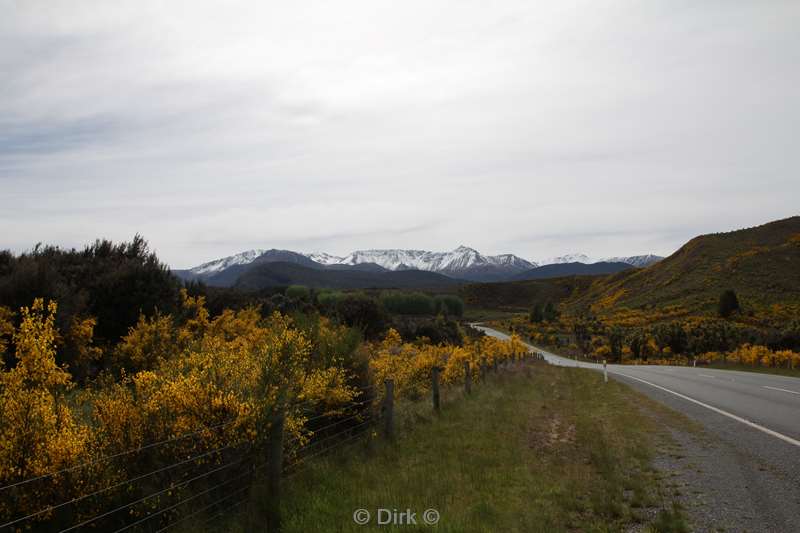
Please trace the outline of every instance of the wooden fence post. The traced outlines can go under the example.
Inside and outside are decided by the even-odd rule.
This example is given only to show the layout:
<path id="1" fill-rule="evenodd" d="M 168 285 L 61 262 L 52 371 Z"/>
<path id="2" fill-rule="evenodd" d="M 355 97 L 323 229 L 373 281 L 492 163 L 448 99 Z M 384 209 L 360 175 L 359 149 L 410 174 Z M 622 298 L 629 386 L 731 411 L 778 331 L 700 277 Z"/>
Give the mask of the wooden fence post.
<path id="1" fill-rule="evenodd" d="M 432 369 L 432 395 L 433 407 L 436 412 L 440 412 L 440 403 L 439 380 L 440 368 L 435 365 Z"/>
<path id="2" fill-rule="evenodd" d="M 283 442 L 285 419 L 285 414 L 282 409 L 274 415 L 269 431 L 267 476 L 268 492 L 268 501 L 266 502 L 268 531 L 279 531 L 281 526 L 281 516 L 280 512 L 281 494 L 281 478 L 283 466 Z"/>
<path id="3" fill-rule="evenodd" d="M 486 377 L 487 368 L 486 367 L 486 357 L 482 355 L 481 359 L 480 370 L 480 378 L 482 383 L 485 383 Z"/>
<path id="4" fill-rule="evenodd" d="M 467 395 L 471 394 L 471 385 L 472 379 L 470 362 L 467 360 L 464 361 L 465 380 L 464 384 L 465 392 Z"/>
<path id="5" fill-rule="evenodd" d="M 384 429 L 386 438 L 390 440 L 394 439 L 394 379 L 387 379 L 384 381 L 385 387 L 385 399 L 384 408 L 385 406 L 384 417 L 385 425 Z"/>
<path id="6" fill-rule="evenodd" d="M 498 362 L 496 356 L 493 360 L 493 372 L 496 373 L 497 373 L 498 369 Z"/>

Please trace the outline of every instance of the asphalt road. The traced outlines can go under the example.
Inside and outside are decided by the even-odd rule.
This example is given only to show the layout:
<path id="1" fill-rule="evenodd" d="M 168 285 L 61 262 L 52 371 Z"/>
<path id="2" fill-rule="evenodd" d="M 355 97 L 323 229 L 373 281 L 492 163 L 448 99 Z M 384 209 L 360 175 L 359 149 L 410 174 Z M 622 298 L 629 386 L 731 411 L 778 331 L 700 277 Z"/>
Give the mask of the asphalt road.
<path id="1" fill-rule="evenodd" d="M 705 517 L 708 528 L 699 523 L 698 531 L 715 531 L 723 524 L 726 531 L 800 532 L 800 378 L 736 371 L 672 366 L 607 365 L 609 379 L 617 379 L 699 422 L 708 434 L 719 439 L 711 446 L 713 453 L 698 453 L 698 471 L 708 471 L 695 482 L 708 485 Z M 531 346 L 543 354 L 548 362 L 555 365 L 579 367 L 602 371 L 602 365 L 574 361 Z M 508 338 L 506 334 L 481 326 L 475 326 L 492 336 Z"/>

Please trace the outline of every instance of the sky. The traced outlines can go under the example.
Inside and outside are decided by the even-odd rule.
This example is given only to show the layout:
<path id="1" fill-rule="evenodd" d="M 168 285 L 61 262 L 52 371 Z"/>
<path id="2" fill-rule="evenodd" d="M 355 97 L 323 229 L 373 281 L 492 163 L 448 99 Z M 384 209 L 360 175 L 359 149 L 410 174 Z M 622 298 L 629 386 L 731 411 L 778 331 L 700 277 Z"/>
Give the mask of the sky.
<path id="1" fill-rule="evenodd" d="M 78 248 L 101 237 L 121 241 L 141 233 L 167 264 L 180 269 L 256 247 L 345 254 L 355 249 L 406 248 L 446 251 L 465 244 L 485 253 L 514 253 L 532 261 L 576 251 L 599 257 L 653 253 L 667 255 L 698 234 L 737 229 L 800 214 L 800 30 L 800 2 L 719 0 L 579 1 L 424 1 L 273 2 L 0 0 L 0 249 L 29 250 L 38 242 Z"/>

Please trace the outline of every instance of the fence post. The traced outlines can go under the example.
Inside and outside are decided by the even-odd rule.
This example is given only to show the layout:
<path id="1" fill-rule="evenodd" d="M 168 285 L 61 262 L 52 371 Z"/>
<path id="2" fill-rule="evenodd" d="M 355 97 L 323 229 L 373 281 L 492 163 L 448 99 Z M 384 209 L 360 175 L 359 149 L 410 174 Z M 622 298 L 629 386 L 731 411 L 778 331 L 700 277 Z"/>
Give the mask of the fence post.
<path id="1" fill-rule="evenodd" d="M 267 525 L 269 531 L 279 531 L 281 526 L 280 501 L 281 503 L 281 478 L 283 466 L 283 442 L 285 418 L 285 412 L 281 409 L 274 415 L 269 432 L 268 471 L 268 501 L 266 502 L 267 514 Z"/>
<path id="2" fill-rule="evenodd" d="M 432 393 L 433 407 L 436 412 L 440 412 L 440 401 L 439 382 L 439 378 L 440 368 L 435 365 L 432 369 Z"/>
<path id="3" fill-rule="evenodd" d="M 387 379 L 384 381 L 385 387 L 385 400 L 384 407 L 385 405 L 384 417 L 385 425 L 384 429 L 386 438 L 390 440 L 394 439 L 394 379 Z"/>
<path id="4" fill-rule="evenodd" d="M 608 383 L 607 361 L 604 358 L 603 362 L 604 382 L 607 383 Z"/>
<path id="5" fill-rule="evenodd" d="M 493 360 L 493 372 L 496 373 L 497 373 L 498 369 L 498 362 L 496 356 Z"/>
<path id="6" fill-rule="evenodd" d="M 485 383 L 486 377 L 486 370 L 487 372 L 486 363 L 486 357 L 482 355 L 481 359 L 480 370 L 480 378 L 482 383 Z"/>
<path id="7" fill-rule="evenodd" d="M 467 360 L 464 361 L 465 380 L 464 384 L 465 392 L 467 395 L 471 394 L 471 383 L 472 379 L 470 362 Z"/>

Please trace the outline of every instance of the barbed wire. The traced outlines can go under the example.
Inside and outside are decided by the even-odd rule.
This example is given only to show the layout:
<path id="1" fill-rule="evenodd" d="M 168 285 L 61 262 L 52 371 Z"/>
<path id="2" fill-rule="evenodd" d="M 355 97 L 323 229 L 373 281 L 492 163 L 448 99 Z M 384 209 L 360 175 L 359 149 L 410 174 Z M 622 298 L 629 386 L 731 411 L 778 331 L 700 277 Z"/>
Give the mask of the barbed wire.
<path id="1" fill-rule="evenodd" d="M 126 509 L 132 506 L 143 502 L 149 499 L 169 491 L 175 490 L 191 483 L 199 479 L 201 479 L 235 465 L 242 463 L 244 459 L 239 460 L 228 463 L 185 481 L 150 494 L 137 500 L 98 515 L 62 530 L 58 533 L 65 533 L 86 525 L 101 518 L 104 518 L 122 510 Z"/>
<path id="2" fill-rule="evenodd" d="M 367 428 L 348 437 L 327 448 L 322 449 L 310 455 L 303 457 L 288 466 L 284 470 L 284 476 L 288 479 L 298 473 L 301 469 L 298 467 L 305 463 L 306 463 L 312 459 L 342 446 L 355 439 L 364 435 L 370 430 Z"/>
<path id="3" fill-rule="evenodd" d="M 19 481 L 0 487 L 0 492 L 31 483 L 93 466 L 129 455 L 142 452 L 212 431 L 218 430 L 237 422 L 237 418 L 211 426 L 202 427 L 190 432 L 146 444 L 75 465 L 48 472 L 34 477 Z M 66 506 L 71 505 L 164 472 L 223 451 L 235 447 L 237 443 L 232 443 L 165 466 L 146 473 L 129 478 L 94 491 L 44 508 L 0 525 L 0 529 L 15 525 Z M 96 516 L 61 531 L 70 531 L 163 493 L 186 485 L 191 482 L 238 463 L 242 460 L 220 467 L 200 476 L 151 494 L 133 502 Z M 312 449 L 321 444 L 373 421 L 375 417 L 371 417 L 367 420 L 308 445 L 304 446 L 300 450 Z M 319 428 L 316 432 L 325 431 L 365 415 L 361 412 Z M 374 402 L 374 397 L 370 396 L 360 401 L 343 404 L 339 409 L 343 410 L 350 409 Z M 359 397 L 363 397 L 367 391 L 374 389 L 377 385 L 373 384 L 367 386 L 353 389 Z M 305 423 L 323 418 L 337 416 L 335 410 L 305 420 Z M 166 508 L 151 516 L 156 516 L 173 508 L 179 504 Z M 184 501 L 193 499 L 214 489 L 213 487 Z M 288 443 L 296 442 L 300 437 L 294 437 Z M 335 448 L 336 445 L 319 451 Z M 317 456 L 318 451 L 310 456 Z M 301 462 L 308 459 L 304 457 Z"/>
<path id="4" fill-rule="evenodd" d="M 299 448 L 296 452 L 301 452 L 305 450 L 312 449 L 317 447 L 324 442 L 328 442 L 348 432 L 352 431 L 369 423 L 374 421 L 374 418 L 370 417 L 370 418 L 336 433 L 330 435 Z"/>
<path id="5" fill-rule="evenodd" d="M 206 505 L 201 508 L 196 510 L 189 514 L 182 517 L 178 520 L 173 522 L 166 526 L 155 531 L 155 533 L 160 533 L 188 520 L 229 499 L 250 488 L 250 485 L 246 485 L 211 503 Z"/>
<path id="6" fill-rule="evenodd" d="M 157 516 L 159 516 L 184 504 L 195 499 L 211 492 L 221 487 L 231 483 L 247 475 L 251 475 L 252 471 L 246 471 L 225 481 L 219 483 L 211 487 L 182 500 L 170 506 L 164 508 L 159 511 L 114 531 L 114 533 L 120 533 L 145 522 Z"/>
<path id="7" fill-rule="evenodd" d="M 345 418 L 339 420 L 315 430 L 313 430 L 312 436 L 315 435 L 349 421 L 360 417 L 365 416 L 364 413 L 357 413 Z M 301 435 L 290 439 L 285 444 L 291 444 L 301 439 Z"/>
<path id="8" fill-rule="evenodd" d="M 164 472 L 176 467 L 202 458 L 235 446 L 237 444 L 230 444 L 225 446 L 209 451 L 203 453 L 176 463 L 171 464 L 141 475 L 136 476 L 90 493 L 58 504 L 53 506 L 49 506 L 43 509 L 25 516 L 0 525 L 0 529 L 4 528 L 35 517 L 65 506 L 79 502 L 91 497 L 104 493 L 124 485 L 138 481 L 159 473 Z"/>
<path id="9" fill-rule="evenodd" d="M 244 498 L 228 506 L 217 513 L 210 518 L 203 522 L 203 526 L 210 523 L 239 505 L 246 502 L 248 499 Z"/>
<path id="10" fill-rule="evenodd" d="M 88 462 L 54 471 L 21 481 L 0 487 L 0 492 L 8 489 L 35 481 L 51 477 L 101 463 L 107 461 L 163 445 L 197 435 L 203 432 L 222 428 L 235 422 L 237 418 L 220 424 L 199 429 L 193 432 L 155 442 L 142 446 L 96 459 Z"/>

